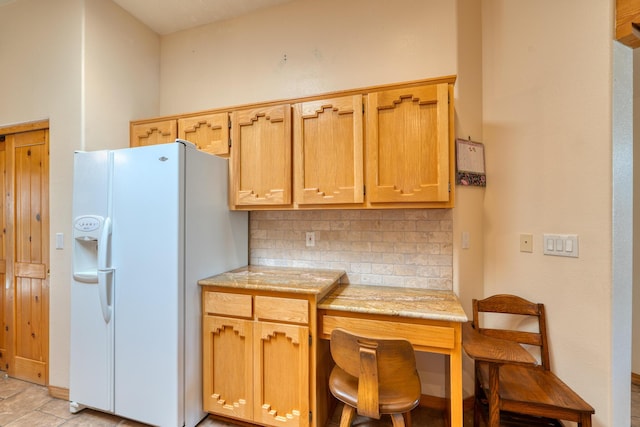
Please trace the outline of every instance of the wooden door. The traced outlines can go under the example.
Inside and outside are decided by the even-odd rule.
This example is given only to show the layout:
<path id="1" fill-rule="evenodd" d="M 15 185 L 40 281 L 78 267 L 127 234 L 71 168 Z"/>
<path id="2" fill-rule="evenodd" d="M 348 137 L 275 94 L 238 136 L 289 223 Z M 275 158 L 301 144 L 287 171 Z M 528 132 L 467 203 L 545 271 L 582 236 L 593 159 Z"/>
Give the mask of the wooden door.
<path id="1" fill-rule="evenodd" d="M 254 334 L 254 373 L 255 377 L 254 404 L 254 420 L 258 423 L 274 426 L 308 427 L 309 423 L 309 328 L 305 326 L 288 325 L 268 322 L 256 322 Z"/>
<path id="2" fill-rule="evenodd" d="M 174 119 L 169 119 L 167 120 L 159 120 L 151 122 L 135 123 L 131 123 L 130 136 L 130 146 L 133 147 L 159 144 L 173 142 L 177 137 L 177 121 Z"/>
<path id="3" fill-rule="evenodd" d="M 178 119 L 178 137 L 189 141 L 195 144 L 199 150 L 212 154 L 226 157 L 229 153 L 229 135 L 230 121 L 228 112 L 216 113 Z"/>
<path id="4" fill-rule="evenodd" d="M 6 166 L 6 136 L 2 135 L 0 138 L 0 191 L 3 196 L 0 200 L 0 282 L 0 320 L 0 371 L 8 371 L 10 364 L 13 358 L 12 354 L 13 350 L 12 340 L 13 332 L 13 288 L 5 286 L 7 278 L 7 236 L 8 232 L 7 221 L 7 207 L 10 201 L 9 194 L 6 184 L 7 173 Z"/>
<path id="5" fill-rule="evenodd" d="M 362 203 L 364 198 L 363 165 L 363 112 L 362 95 L 354 95 L 330 99 L 305 102 L 296 105 L 294 111 L 294 145 L 295 185 L 294 200 L 298 205 L 317 204 L 327 204 Z"/>
<path id="6" fill-rule="evenodd" d="M 449 130 L 449 96 L 448 83 L 437 84 L 375 92 L 368 94 L 367 143 L 367 197 L 370 203 L 439 202 L 449 201 L 449 151 L 450 147 Z"/>
<path id="7" fill-rule="evenodd" d="M 252 386 L 253 382 L 253 321 L 214 316 L 203 316 L 203 403 L 205 411 L 235 418 L 253 420 L 253 390 Z"/>
<path id="8" fill-rule="evenodd" d="M 289 205 L 292 201 L 292 171 L 291 106 L 287 104 L 261 108 L 234 111 L 232 117 L 232 138 L 230 172 L 231 195 L 231 207 Z"/>
<path id="9" fill-rule="evenodd" d="M 49 134 L 48 129 L 41 129 L 6 136 L 6 196 L 4 200 L 6 223 L 4 242 L 6 274 L 9 278 L 9 295 L 4 307 L 12 312 L 13 327 L 9 324 L 9 353 L 8 371 L 11 376 L 44 385 L 48 383 L 49 321 L 49 202 L 48 198 Z"/>

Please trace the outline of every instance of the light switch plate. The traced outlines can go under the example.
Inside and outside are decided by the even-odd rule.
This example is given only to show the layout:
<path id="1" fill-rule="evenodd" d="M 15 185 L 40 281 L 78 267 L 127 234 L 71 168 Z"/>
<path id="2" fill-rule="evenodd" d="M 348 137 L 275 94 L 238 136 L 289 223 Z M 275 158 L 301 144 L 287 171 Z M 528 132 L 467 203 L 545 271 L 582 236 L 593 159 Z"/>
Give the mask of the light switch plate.
<path id="1" fill-rule="evenodd" d="M 543 254 L 546 255 L 570 257 L 578 257 L 579 253 L 579 242 L 578 235 L 572 234 L 543 234 Z"/>

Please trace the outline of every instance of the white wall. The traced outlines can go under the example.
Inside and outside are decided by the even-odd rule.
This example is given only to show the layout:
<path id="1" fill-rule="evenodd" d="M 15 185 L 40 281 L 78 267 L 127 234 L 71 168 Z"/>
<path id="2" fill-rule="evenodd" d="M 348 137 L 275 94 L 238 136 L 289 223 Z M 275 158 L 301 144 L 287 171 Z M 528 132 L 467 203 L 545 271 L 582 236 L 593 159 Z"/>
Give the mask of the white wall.
<path id="1" fill-rule="evenodd" d="M 134 119 L 159 113 L 160 37 L 111 1 L 101 0 L 87 0 L 84 28 L 85 34 L 83 56 L 85 83 L 84 87 L 85 117 L 85 129 L 84 142 L 86 150 L 123 148 L 129 146 L 129 122 Z"/>
<path id="2" fill-rule="evenodd" d="M 459 0 L 457 5 L 458 33 L 457 48 L 458 78 L 456 84 L 456 135 L 461 138 L 484 143 L 482 120 L 482 79 L 483 75 L 481 2 L 474 0 Z M 453 225 L 453 245 L 454 291 L 458 296 L 465 311 L 470 319 L 472 314 L 472 298 L 483 298 L 484 246 L 484 203 L 485 191 L 484 187 L 474 187 L 456 186 Z M 473 361 L 464 355 L 463 360 L 463 382 L 466 395 L 473 395 Z M 469 247 L 462 249 L 462 232 L 469 235 Z"/>
<path id="3" fill-rule="evenodd" d="M 303 96 L 337 90 L 455 74 L 457 70 L 456 59 L 456 3 L 449 0 L 402 0 L 391 3 L 383 0 L 326 0 L 322 1 L 298 0 L 235 19 L 172 34 L 162 38 L 161 79 L 162 83 L 161 114 L 171 114 L 262 101 Z"/>
<path id="4" fill-rule="evenodd" d="M 613 327 L 629 328 L 630 324 L 612 325 L 613 311 L 626 308 L 613 305 L 612 236 L 612 49 L 613 1 L 589 0 L 569 0 L 563 1 L 483 0 L 483 130 L 487 155 L 488 185 L 485 196 L 485 295 L 507 292 L 545 303 L 548 315 L 552 368 L 596 409 L 594 426 L 629 425 L 628 413 L 617 413 L 617 417 L 627 418 L 624 424 L 614 422 L 614 387 L 625 386 L 612 380 L 616 363 L 612 340 Z M 542 256 L 542 233 L 574 233 L 579 235 L 579 259 Z M 534 233 L 534 253 L 519 253 L 519 233 Z"/>
<path id="5" fill-rule="evenodd" d="M 632 304 L 633 260 L 633 185 L 633 50 L 615 41 L 613 48 L 613 79 L 612 128 L 613 156 L 612 160 L 613 170 L 613 248 L 612 259 L 613 281 L 612 285 L 611 340 L 612 353 L 611 380 L 612 387 L 611 406 L 613 425 L 626 424 L 629 420 L 631 403 L 630 388 Z"/>
<path id="6" fill-rule="evenodd" d="M 71 266 L 70 236 L 73 151 L 81 149 L 97 149 L 128 145 L 128 121 L 137 117 L 158 114 L 159 38 L 108 0 L 21 0 L 0 7 L 0 54 L 4 61 L 0 90 L 3 101 L 0 105 L 0 126 L 49 118 L 50 125 L 50 232 L 64 232 L 66 247 L 60 251 L 51 246 L 50 305 L 50 350 L 49 383 L 53 386 L 68 387 L 69 339 L 69 297 Z"/>
<path id="7" fill-rule="evenodd" d="M 633 63 L 632 67 L 633 75 L 633 119 L 635 131 L 633 136 L 634 144 L 633 160 L 636 171 L 640 171 L 640 132 L 637 130 L 640 129 L 640 72 L 636 72 L 640 67 L 640 49 L 633 49 Z M 632 330 L 633 334 L 632 343 L 632 372 L 640 376 L 640 267 L 633 270 L 633 313 Z M 640 248 L 640 172 L 636 172 L 633 178 L 634 198 L 633 205 L 634 225 L 633 227 L 634 247 Z M 640 266 L 640 250 L 633 251 L 633 264 Z"/>
<path id="8" fill-rule="evenodd" d="M 68 190 L 71 184 L 72 152 L 79 147 L 81 132 L 81 30 L 82 0 L 62 0 L 54 2 L 39 0 L 23 0 L 0 7 L 0 54 L 4 61 L 0 90 L 2 101 L 0 105 L 0 125 L 16 124 L 49 118 L 50 127 L 50 230 L 68 230 L 70 222 L 70 194 Z M 69 250 L 57 251 L 51 247 L 50 304 L 50 361 L 49 377 L 51 384 L 64 386 L 68 384 L 68 310 L 70 262 Z"/>

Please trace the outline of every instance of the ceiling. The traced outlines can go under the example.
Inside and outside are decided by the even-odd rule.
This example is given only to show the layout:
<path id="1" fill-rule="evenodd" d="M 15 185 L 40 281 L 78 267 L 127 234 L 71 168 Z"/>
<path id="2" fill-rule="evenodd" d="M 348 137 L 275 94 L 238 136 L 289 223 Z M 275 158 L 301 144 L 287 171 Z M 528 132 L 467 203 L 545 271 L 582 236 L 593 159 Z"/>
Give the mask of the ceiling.
<path id="1" fill-rule="evenodd" d="M 112 0 L 157 33 L 163 35 L 217 21 L 225 20 L 252 12 L 261 9 L 288 2 L 293 0 Z"/>

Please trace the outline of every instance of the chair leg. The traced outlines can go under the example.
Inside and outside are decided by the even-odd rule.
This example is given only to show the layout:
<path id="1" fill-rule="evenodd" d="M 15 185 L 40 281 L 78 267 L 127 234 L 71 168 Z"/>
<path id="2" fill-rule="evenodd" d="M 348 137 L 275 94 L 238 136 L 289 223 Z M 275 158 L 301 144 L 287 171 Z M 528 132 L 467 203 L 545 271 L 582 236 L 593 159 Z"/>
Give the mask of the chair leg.
<path id="1" fill-rule="evenodd" d="M 404 422 L 406 427 L 412 427 L 411 414 L 411 412 L 409 411 L 403 414 Z"/>
<path id="2" fill-rule="evenodd" d="M 404 418 L 402 414 L 397 413 L 393 413 L 392 415 L 391 413 L 392 423 L 393 427 L 405 427 Z"/>
<path id="3" fill-rule="evenodd" d="M 353 420 L 355 413 L 355 408 L 349 405 L 345 404 L 344 404 L 341 416 L 340 423 L 340 427 L 350 427 L 351 423 Z"/>
<path id="4" fill-rule="evenodd" d="M 473 418 L 473 427 L 480 427 L 480 423 L 481 409 L 482 411 L 481 405 L 477 399 L 477 398 L 474 399 Z"/>
<path id="5" fill-rule="evenodd" d="M 582 413 L 580 417 L 580 422 L 578 423 L 578 427 L 590 427 L 592 426 L 591 419 L 591 414 L 586 414 Z"/>

